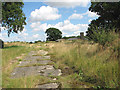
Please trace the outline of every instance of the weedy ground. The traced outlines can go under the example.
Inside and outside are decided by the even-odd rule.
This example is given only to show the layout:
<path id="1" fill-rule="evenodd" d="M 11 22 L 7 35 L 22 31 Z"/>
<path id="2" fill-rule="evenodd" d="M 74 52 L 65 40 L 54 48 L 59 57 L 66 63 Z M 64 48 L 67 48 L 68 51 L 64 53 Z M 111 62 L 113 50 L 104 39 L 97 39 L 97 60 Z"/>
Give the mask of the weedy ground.
<path id="1" fill-rule="evenodd" d="M 43 46 L 42 42 L 41 44 L 33 44 L 18 42 L 14 42 L 12 43 L 5 43 L 5 47 L 6 48 L 2 49 L 2 87 L 5 88 L 32 88 L 36 85 L 35 84 L 39 82 L 40 83 L 48 82 L 49 80 L 41 76 L 31 76 L 22 78 L 12 79 L 11 78 L 11 74 L 13 70 L 19 63 L 20 60 L 21 62 L 23 58 L 31 51 L 40 50 L 40 49 L 44 49 L 44 48 L 40 46 Z M 41 82 L 38 81 L 43 81 Z"/>
<path id="2" fill-rule="evenodd" d="M 116 47 L 118 47 L 118 40 L 112 42 L 114 46 L 111 45 L 110 47 L 104 48 L 98 44 L 91 42 L 81 40 L 77 40 L 75 41 L 70 41 L 56 42 L 38 43 L 32 44 L 19 42 L 9 43 L 5 43 L 5 47 L 6 48 L 2 49 L 2 87 L 7 88 L 33 88 L 37 82 L 42 83 L 50 82 L 51 81 L 47 78 L 42 77 L 44 76 L 32 76 L 21 78 L 16 79 L 12 79 L 10 78 L 10 74 L 14 68 L 18 65 L 18 62 L 22 60 L 28 53 L 29 52 L 33 50 L 40 50 L 40 49 L 49 51 L 48 55 L 52 56 L 51 57 L 51 60 L 54 61 L 54 67 L 56 68 L 60 68 L 62 71 L 62 76 L 58 76 L 55 78 L 57 78 L 56 82 L 61 82 L 63 88 L 75 88 L 73 87 L 80 88 L 91 88 L 89 87 L 97 88 L 106 87 L 113 88 L 118 86 L 118 57 L 117 59 L 118 53 Z"/>
<path id="3" fill-rule="evenodd" d="M 98 44 L 93 44 L 93 42 L 84 41 L 80 40 L 76 40 L 78 41 L 67 41 L 54 43 L 50 43 L 49 46 L 54 45 L 54 47 L 50 48 L 50 51 L 53 61 L 57 62 L 55 64 L 56 68 L 61 68 L 66 74 L 70 74 L 66 76 L 71 78 L 72 80 L 67 82 L 69 85 L 69 87 L 80 87 L 84 85 L 87 85 L 88 87 L 101 88 L 105 88 L 103 87 L 110 88 L 114 88 L 118 86 L 118 67 L 119 69 L 118 62 L 118 52 L 116 48 L 117 46 L 118 48 L 118 40 L 113 41 L 113 45 L 110 46 L 105 48 L 101 46 Z M 67 73 L 65 72 L 68 71 Z"/>

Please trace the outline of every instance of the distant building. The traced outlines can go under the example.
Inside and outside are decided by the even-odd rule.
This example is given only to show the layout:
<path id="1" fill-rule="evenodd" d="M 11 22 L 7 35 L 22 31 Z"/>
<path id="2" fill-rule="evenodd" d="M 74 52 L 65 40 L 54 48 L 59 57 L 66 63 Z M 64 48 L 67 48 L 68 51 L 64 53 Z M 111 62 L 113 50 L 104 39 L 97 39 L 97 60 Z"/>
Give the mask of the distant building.
<path id="1" fill-rule="evenodd" d="M 84 32 L 80 32 L 80 39 L 84 39 Z"/>

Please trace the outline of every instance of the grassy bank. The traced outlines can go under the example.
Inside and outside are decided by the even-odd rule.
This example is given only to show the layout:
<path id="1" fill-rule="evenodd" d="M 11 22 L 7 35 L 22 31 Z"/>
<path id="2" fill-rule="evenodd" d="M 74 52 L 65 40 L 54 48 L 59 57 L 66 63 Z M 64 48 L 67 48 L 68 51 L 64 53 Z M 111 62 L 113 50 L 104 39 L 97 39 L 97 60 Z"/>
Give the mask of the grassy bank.
<path id="1" fill-rule="evenodd" d="M 64 64 L 65 65 L 73 69 L 75 75 L 76 72 L 77 76 L 76 80 L 77 81 L 84 83 L 88 83 L 90 86 L 91 87 L 111 87 L 109 88 L 117 87 L 118 85 L 118 62 L 117 57 L 118 53 L 115 49 L 115 47 L 109 47 L 105 49 L 99 45 L 97 44 L 91 44 L 90 42 L 78 40 L 79 41 L 74 41 L 70 42 L 70 41 L 54 43 L 49 44 L 49 46 L 53 45 L 55 47 L 50 48 L 51 52 L 51 55 L 53 59 L 56 63 L 57 68 L 61 68 L 64 69 Z M 117 46 L 118 41 L 114 41 L 114 44 Z"/>

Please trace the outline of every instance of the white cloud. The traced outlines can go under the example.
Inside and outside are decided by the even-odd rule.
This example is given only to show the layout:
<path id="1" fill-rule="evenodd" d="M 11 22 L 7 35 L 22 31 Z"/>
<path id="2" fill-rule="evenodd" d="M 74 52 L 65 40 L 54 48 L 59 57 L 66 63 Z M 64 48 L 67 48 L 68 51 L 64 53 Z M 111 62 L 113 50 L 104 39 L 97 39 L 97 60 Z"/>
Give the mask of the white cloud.
<path id="1" fill-rule="evenodd" d="M 68 19 L 82 19 L 84 17 L 80 14 L 77 14 L 75 13 L 71 15 Z"/>
<path id="2" fill-rule="evenodd" d="M 23 33 L 24 36 L 28 36 L 28 33 Z"/>
<path id="3" fill-rule="evenodd" d="M 4 27 L 0 27 L 0 31 L 2 31 L 7 29 L 9 28 Z M 1 24 L 0 23 L 0 25 L 1 25 Z"/>
<path id="4" fill-rule="evenodd" d="M 2 33 L 2 36 L 7 36 L 9 34 L 5 33 Z"/>
<path id="5" fill-rule="evenodd" d="M 29 26 L 32 28 L 34 28 L 38 25 L 42 23 L 39 22 L 34 22 L 36 23 L 33 23 Z"/>
<path id="6" fill-rule="evenodd" d="M 45 32 L 46 30 L 47 29 L 51 27 L 53 27 L 57 28 L 62 31 L 64 37 L 65 36 L 72 36 L 79 35 L 80 32 L 86 32 L 88 25 L 86 24 L 73 24 L 68 20 L 66 20 L 62 22 L 58 22 L 57 24 L 53 24 L 55 25 L 45 23 L 41 24 L 40 22 L 32 23 L 30 26 L 33 31 L 32 30 L 32 34 L 31 31 L 29 35 L 27 32 L 27 29 L 26 28 L 23 30 L 24 31 L 17 34 L 13 34 L 9 37 L 5 36 L 2 37 L 2 34 L 3 34 L 7 35 L 5 33 L 0 34 L 0 38 L 2 38 L 2 40 L 7 41 L 30 41 L 41 40 L 45 40 L 46 38 Z M 37 32 L 36 30 L 37 28 Z"/>
<path id="7" fill-rule="evenodd" d="M 33 35 L 34 38 L 38 38 L 39 36 L 39 34 L 37 34 Z"/>
<path id="8" fill-rule="evenodd" d="M 41 6 L 40 9 L 35 9 L 35 11 L 32 11 L 29 19 L 30 22 L 42 21 L 53 20 L 59 19 L 61 16 L 62 15 L 58 14 L 58 10 L 59 9 L 48 6 Z"/>
<path id="9" fill-rule="evenodd" d="M 88 22 L 90 23 L 92 20 L 93 19 L 89 19 Z"/>
<path id="10" fill-rule="evenodd" d="M 88 15 L 88 17 L 99 17 L 99 15 L 96 15 L 98 14 L 90 11 L 87 11 L 87 12 L 82 15 Z"/>
<path id="11" fill-rule="evenodd" d="M 74 34 L 78 34 L 77 35 L 81 33 L 79 31 L 75 31 L 77 32 L 74 32 Z"/>
<path id="12" fill-rule="evenodd" d="M 2 33 L 0 33 L 0 38 L 2 38 Z"/>
<path id="13" fill-rule="evenodd" d="M 74 13 L 70 16 L 68 18 L 69 20 L 74 19 L 82 19 L 83 17 L 83 16 L 87 15 L 87 16 L 92 18 L 95 17 L 99 17 L 99 15 L 96 15 L 98 14 L 90 11 L 87 11 L 87 12 L 80 14 Z M 90 22 L 90 21 L 89 20 L 89 22 Z"/>
<path id="14" fill-rule="evenodd" d="M 74 10 L 75 14 L 77 11 L 78 10 Z"/>
<path id="15" fill-rule="evenodd" d="M 43 24 L 36 22 L 36 25 L 35 23 L 30 25 L 30 27 L 31 27 L 33 31 L 42 31 L 40 32 L 44 31 L 42 32 L 47 31 L 45 30 L 51 27 L 57 28 L 62 31 L 65 36 L 67 33 L 79 34 L 75 32 L 86 32 L 88 27 L 88 24 L 73 24 L 68 20 L 63 21 L 65 22 L 58 22 L 58 23 L 54 25 L 45 23 Z M 38 26 L 40 27 L 42 28 L 38 28 Z"/>
<path id="16" fill-rule="evenodd" d="M 42 24 L 39 22 L 34 22 L 36 23 L 32 23 L 30 26 L 33 30 L 34 31 L 45 31 L 47 26 L 47 23 Z"/>
<path id="17" fill-rule="evenodd" d="M 86 7 L 87 7 L 88 3 L 90 3 L 90 0 L 46 0 L 46 2 L 45 3 L 50 6 L 55 7 L 63 7 L 68 8 L 72 7 L 73 8 L 77 6 Z"/>
<path id="18" fill-rule="evenodd" d="M 7 33 L 3 32 L 0 33 L 0 39 L 2 39 L 4 41 L 30 41 L 41 40 L 45 40 L 45 37 L 46 39 L 44 32 L 41 36 L 41 31 L 39 35 L 39 33 L 35 33 L 31 32 L 33 33 L 29 33 L 25 32 L 28 30 L 26 29 L 22 30 L 24 31 L 17 33 L 19 34 L 13 33 L 15 34 L 11 33 L 10 37 L 7 36 Z"/>
<path id="19" fill-rule="evenodd" d="M 18 32 L 19 36 L 23 37 L 28 36 L 28 33 L 26 33 L 27 29 L 25 27 L 22 32 Z"/>
<path id="20" fill-rule="evenodd" d="M 84 15 L 87 15 L 89 17 L 99 17 L 99 15 L 96 15 L 98 14 L 90 11 L 87 11 L 87 12 L 80 14 L 73 13 L 72 15 L 68 17 L 69 20 L 74 19 L 82 19 Z M 90 22 L 90 21 L 89 20 L 89 22 Z"/>
<path id="21" fill-rule="evenodd" d="M 22 32 L 23 33 L 27 31 L 27 29 L 25 27 Z"/>

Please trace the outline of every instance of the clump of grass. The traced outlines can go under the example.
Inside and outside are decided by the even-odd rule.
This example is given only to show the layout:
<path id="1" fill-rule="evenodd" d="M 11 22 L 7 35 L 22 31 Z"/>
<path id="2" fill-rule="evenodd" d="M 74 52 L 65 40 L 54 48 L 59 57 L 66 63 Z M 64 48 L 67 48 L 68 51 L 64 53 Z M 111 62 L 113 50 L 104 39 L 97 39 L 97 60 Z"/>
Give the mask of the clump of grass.
<path id="1" fill-rule="evenodd" d="M 18 61 L 22 61 L 22 59 L 18 59 Z"/>
<path id="2" fill-rule="evenodd" d="M 41 75 L 37 76 L 31 76 L 19 78 L 13 79 L 8 78 L 8 81 L 6 82 L 3 81 L 3 88 L 35 88 L 35 86 L 39 83 L 40 84 L 49 82 L 51 81 L 47 78 L 44 78 L 44 76 L 39 76 Z M 41 81 L 42 81 L 42 82 L 41 83 Z"/>

